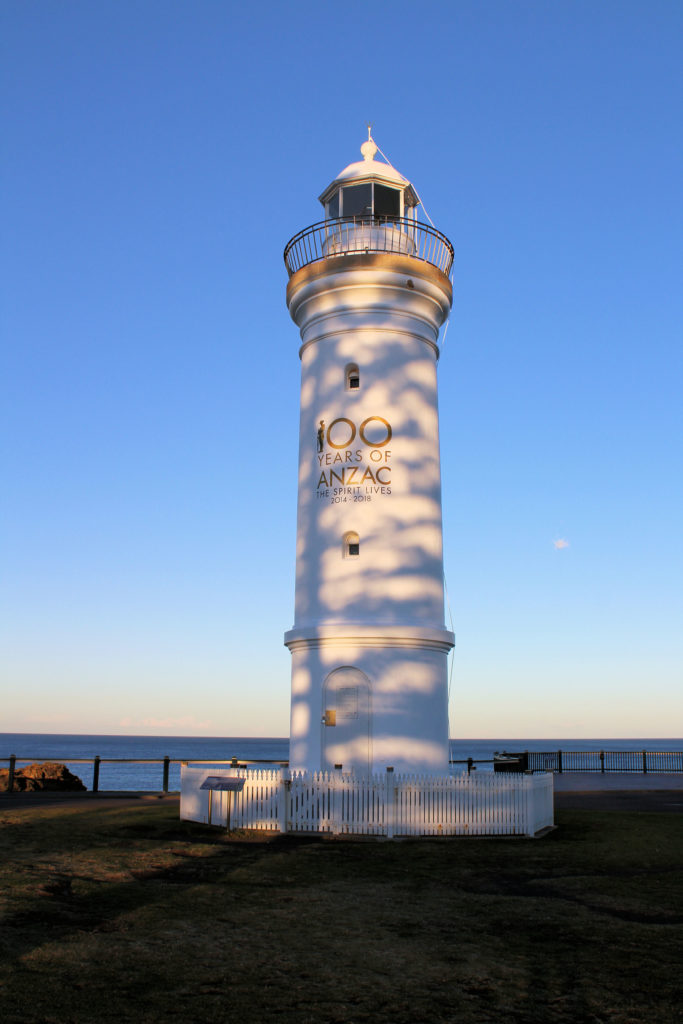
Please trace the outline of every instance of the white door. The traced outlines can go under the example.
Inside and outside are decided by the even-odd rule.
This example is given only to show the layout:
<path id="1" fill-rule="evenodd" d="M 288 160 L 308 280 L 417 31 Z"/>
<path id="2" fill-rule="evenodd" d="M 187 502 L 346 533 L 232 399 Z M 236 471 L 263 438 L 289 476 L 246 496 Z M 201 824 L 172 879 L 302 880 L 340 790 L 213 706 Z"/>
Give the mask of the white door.
<path id="1" fill-rule="evenodd" d="M 345 773 L 351 771 L 359 775 L 367 775 L 370 770 L 370 688 L 368 679 L 360 670 L 349 666 L 336 669 L 327 676 L 323 689 L 323 770 L 330 770 L 341 764 Z"/>

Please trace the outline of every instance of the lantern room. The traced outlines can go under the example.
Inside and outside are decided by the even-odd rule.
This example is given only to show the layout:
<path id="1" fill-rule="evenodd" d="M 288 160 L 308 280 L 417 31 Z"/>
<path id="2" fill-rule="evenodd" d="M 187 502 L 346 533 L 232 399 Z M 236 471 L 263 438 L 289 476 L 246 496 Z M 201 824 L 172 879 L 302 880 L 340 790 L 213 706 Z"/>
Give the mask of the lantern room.
<path id="1" fill-rule="evenodd" d="M 416 209 L 419 204 L 419 199 L 412 185 L 392 165 L 375 160 L 378 149 L 368 127 L 368 139 L 361 147 L 362 160 L 348 165 L 318 198 L 325 209 L 325 220 L 353 218 L 357 220 L 384 223 L 405 218 L 417 219 Z"/>

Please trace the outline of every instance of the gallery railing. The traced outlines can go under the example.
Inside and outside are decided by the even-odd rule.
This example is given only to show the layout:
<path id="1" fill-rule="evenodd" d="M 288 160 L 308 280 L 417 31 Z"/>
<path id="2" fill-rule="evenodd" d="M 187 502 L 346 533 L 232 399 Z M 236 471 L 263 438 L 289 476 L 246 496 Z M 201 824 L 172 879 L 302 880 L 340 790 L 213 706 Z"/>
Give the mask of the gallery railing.
<path id="1" fill-rule="evenodd" d="M 318 261 L 355 253 L 391 253 L 405 255 L 427 262 L 449 277 L 454 257 L 453 246 L 447 237 L 437 230 L 427 225 L 408 218 L 390 217 L 358 217 L 340 218 L 319 222 L 303 229 L 288 242 L 284 251 L 284 260 L 290 276 L 303 267 Z"/>
<path id="2" fill-rule="evenodd" d="M 494 766 L 497 771 L 550 771 L 559 774 L 569 772 L 613 773 L 672 773 L 683 772 L 683 751 L 611 751 L 607 750 L 595 751 L 566 751 L 560 750 L 545 752 L 534 751 L 514 752 L 503 752 L 496 760 Z"/>

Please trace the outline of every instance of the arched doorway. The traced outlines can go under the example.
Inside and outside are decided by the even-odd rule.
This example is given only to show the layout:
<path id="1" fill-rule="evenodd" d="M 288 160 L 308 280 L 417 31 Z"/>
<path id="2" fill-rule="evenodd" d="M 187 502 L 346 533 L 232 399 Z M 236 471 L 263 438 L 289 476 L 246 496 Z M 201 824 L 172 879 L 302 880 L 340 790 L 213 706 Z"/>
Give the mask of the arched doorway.
<path id="1" fill-rule="evenodd" d="M 323 685 L 322 766 L 324 770 L 332 770 L 338 764 L 342 764 L 344 772 L 351 771 L 358 775 L 369 775 L 371 761 L 370 738 L 370 685 L 367 676 L 358 669 L 351 666 L 346 666 L 333 670 L 326 678 Z"/>

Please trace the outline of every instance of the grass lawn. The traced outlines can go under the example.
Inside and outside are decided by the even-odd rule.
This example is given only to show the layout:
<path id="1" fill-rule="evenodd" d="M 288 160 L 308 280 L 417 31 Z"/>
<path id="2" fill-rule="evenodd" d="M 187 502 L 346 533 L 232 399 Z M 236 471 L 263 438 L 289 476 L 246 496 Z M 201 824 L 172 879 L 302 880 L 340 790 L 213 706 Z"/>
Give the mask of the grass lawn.
<path id="1" fill-rule="evenodd" d="M 679 814 L 558 811 L 558 830 L 543 839 L 454 839 L 379 841 L 235 835 L 178 820 L 177 804 L 141 801 L 123 806 L 113 799 L 99 805 L 6 807 L 0 811 L 1 940 L 0 957 L 0 1020 L 5 1024 L 89 1024 L 93 1022 L 278 1022 L 296 1024 L 342 1022 L 497 1024 L 501 1022 L 652 1024 L 682 1022 L 683 906 L 683 828 Z"/>

